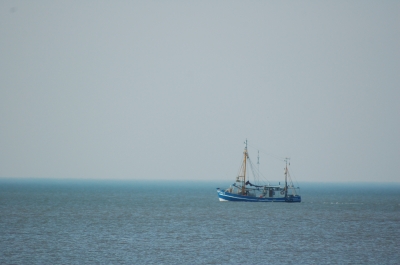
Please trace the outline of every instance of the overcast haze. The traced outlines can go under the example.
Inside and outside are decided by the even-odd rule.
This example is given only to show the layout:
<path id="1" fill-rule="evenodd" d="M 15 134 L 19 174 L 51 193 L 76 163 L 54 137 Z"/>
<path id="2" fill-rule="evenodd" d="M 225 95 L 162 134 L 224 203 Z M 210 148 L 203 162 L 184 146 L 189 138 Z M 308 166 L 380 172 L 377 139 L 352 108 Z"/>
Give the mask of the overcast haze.
<path id="1" fill-rule="evenodd" d="M 257 149 L 260 149 L 260 169 L 272 180 L 282 179 L 284 163 L 274 157 L 290 157 L 294 176 L 299 181 L 364 181 L 383 182 L 400 181 L 400 1 L 102 1 L 0 1 L 0 177 L 15 178 L 129 179 L 202 180 L 233 181 L 239 168 L 245 139 L 249 141 L 252 160 L 257 162 Z"/>

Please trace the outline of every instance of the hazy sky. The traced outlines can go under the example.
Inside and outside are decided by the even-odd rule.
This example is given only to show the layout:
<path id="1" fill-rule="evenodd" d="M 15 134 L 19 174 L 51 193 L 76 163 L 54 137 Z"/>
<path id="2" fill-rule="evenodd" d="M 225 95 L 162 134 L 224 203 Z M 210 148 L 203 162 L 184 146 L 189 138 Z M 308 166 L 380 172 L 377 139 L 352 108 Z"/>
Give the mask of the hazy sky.
<path id="1" fill-rule="evenodd" d="M 260 149 L 260 168 L 270 180 L 282 178 L 284 163 L 274 157 L 291 157 L 292 173 L 298 181 L 400 181 L 400 1 L 338 1 L 0 1 L 0 177 L 24 177 L 94 179 L 164 179 L 233 181 L 240 166 L 245 138 L 249 141 L 250 157 L 257 163 L 257 149 Z"/>

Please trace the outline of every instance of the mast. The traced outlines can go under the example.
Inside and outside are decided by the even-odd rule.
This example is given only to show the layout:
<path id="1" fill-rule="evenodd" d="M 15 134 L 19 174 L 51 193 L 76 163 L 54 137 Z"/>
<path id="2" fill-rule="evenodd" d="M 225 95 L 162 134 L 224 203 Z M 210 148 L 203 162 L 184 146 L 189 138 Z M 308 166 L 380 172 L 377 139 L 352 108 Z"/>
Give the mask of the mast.
<path id="1" fill-rule="evenodd" d="M 244 166 L 243 171 L 244 169 L 243 176 L 243 180 L 242 191 L 242 195 L 245 195 L 245 191 L 246 179 L 246 168 L 247 152 L 247 139 L 246 139 L 245 143 L 244 158 L 244 162 L 243 160 Z"/>
<path id="2" fill-rule="evenodd" d="M 258 150 L 257 165 L 258 165 L 257 180 L 257 184 L 258 186 L 260 181 L 259 180 L 260 173 L 259 166 L 259 150 Z"/>
<path id="3" fill-rule="evenodd" d="M 287 182 L 288 168 L 287 166 L 289 158 L 285 158 L 286 167 L 285 168 L 285 198 L 287 198 L 288 188 Z"/>

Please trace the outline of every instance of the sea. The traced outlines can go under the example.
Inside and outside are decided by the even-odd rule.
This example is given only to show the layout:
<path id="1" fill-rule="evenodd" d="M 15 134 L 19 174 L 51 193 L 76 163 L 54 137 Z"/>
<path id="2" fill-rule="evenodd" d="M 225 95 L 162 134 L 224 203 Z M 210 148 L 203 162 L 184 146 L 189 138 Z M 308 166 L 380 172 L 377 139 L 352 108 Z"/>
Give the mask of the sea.
<path id="1" fill-rule="evenodd" d="M 302 199 L 301 203 L 291 203 L 219 202 L 216 187 L 227 188 L 231 183 L 218 182 L 140 181 L 74 180 L 31 180 L 0 179 L 0 264 L 400 264 L 400 183 L 299 183 Z"/>

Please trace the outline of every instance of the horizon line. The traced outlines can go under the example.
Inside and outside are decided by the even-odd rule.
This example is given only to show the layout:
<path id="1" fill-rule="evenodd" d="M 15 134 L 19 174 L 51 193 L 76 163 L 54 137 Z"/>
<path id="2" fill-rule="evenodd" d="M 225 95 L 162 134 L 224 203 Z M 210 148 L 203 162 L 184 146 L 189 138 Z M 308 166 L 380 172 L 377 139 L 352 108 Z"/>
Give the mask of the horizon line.
<path id="1" fill-rule="evenodd" d="M 227 180 L 203 179 L 138 179 L 116 178 L 115 179 L 109 178 L 61 178 L 39 177 L 0 177 L 0 181 L 77 181 L 75 182 L 84 181 L 94 181 L 117 182 L 210 182 L 214 183 L 219 182 L 232 182 Z M 376 184 L 380 183 L 383 184 L 387 184 L 391 183 L 400 184 L 400 181 L 359 181 L 355 180 L 339 181 L 320 181 L 322 180 L 314 181 L 307 180 L 305 181 L 297 181 L 297 183 L 336 183 L 349 184 L 353 183 Z M 284 182 L 281 180 L 273 180 L 269 182 Z"/>

